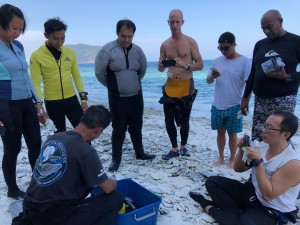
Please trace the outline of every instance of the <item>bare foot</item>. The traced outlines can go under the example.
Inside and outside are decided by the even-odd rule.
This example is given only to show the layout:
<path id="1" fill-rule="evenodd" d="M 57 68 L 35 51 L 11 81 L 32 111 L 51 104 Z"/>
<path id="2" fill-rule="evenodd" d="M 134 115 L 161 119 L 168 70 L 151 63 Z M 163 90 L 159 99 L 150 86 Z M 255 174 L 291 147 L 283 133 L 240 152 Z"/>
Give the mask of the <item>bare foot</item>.
<path id="1" fill-rule="evenodd" d="M 229 160 L 229 162 L 227 166 L 228 166 L 228 168 L 232 169 L 234 165 L 234 160 Z"/>
<path id="2" fill-rule="evenodd" d="M 209 205 L 205 207 L 205 212 L 208 213 L 210 208 L 214 206 L 211 205 Z"/>
<path id="3" fill-rule="evenodd" d="M 224 163 L 224 159 L 220 159 L 222 158 L 219 159 L 216 161 L 214 163 L 215 166 L 219 166 L 223 164 Z"/>

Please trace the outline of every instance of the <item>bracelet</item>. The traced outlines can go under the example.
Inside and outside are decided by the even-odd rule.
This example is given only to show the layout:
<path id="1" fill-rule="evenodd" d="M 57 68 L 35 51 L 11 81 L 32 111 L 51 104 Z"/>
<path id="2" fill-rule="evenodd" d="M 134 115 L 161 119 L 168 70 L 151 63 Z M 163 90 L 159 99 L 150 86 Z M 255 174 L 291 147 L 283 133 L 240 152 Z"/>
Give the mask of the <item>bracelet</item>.
<path id="1" fill-rule="evenodd" d="M 83 101 L 87 101 L 88 99 L 87 95 L 89 94 L 86 92 L 80 92 L 79 95 L 81 100 Z"/>
<path id="2" fill-rule="evenodd" d="M 36 100 L 36 104 L 38 104 L 43 105 L 43 101 L 41 100 L 37 101 Z"/>

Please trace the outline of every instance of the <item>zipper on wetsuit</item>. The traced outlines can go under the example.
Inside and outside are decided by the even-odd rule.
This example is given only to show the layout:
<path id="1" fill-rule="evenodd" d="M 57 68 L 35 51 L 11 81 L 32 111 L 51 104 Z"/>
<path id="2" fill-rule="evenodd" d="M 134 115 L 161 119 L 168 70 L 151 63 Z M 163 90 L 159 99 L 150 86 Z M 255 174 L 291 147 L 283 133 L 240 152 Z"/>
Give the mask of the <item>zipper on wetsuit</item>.
<path id="1" fill-rule="evenodd" d="M 10 47 L 9 48 L 15 55 L 19 61 L 21 65 L 22 69 L 22 71 L 24 70 L 24 66 L 21 60 L 17 54 L 16 54 L 15 50 L 14 50 L 12 45 L 11 44 L 11 43 L 8 44 L 10 45 L 6 47 Z M 24 79 L 26 84 L 27 84 L 27 89 L 30 94 L 31 92 L 32 97 L 33 96 L 32 91 L 28 89 L 28 87 L 31 85 L 29 85 L 25 76 L 23 76 Z M 22 53 L 23 54 L 24 54 L 23 50 Z"/>
<path id="2" fill-rule="evenodd" d="M 60 80 L 60 84 L 61 88 L 62 99 L 64 99 L 64 93 L 62 80 L 61 65 L 62 52 L 57 49 L 52 48 L 48 46 L 46 45 L 47 48 L 53 57 L 56 62 L 57 65 L 59 69 Z M 52 49 L 54 50 L 52 52 L 51 48 Z M 59 53 L 58 55 L 57 53 L 58 51 Z M 59 59 L 57 56 L 59 55 Z"/>
<path id="3" fill-rule="evenodd" d="M 124 48 L 123 49 L 125 55 L 126 63 L 126 68 L 129 69 L 129 61 L 128 56 L 129 50 L 128 50 Z"/>
<path id="4" fill-rule="evenodd" d="M 62 95 L 62 99 L 64 99 L 64 94 L 62 81 L 61 66 L 61 55 L 59 59 L 60 60 L 56 60 L 55 58 L 55 60 L 57 64 L 59 69 L 60 79 L 61 89 Z"/>

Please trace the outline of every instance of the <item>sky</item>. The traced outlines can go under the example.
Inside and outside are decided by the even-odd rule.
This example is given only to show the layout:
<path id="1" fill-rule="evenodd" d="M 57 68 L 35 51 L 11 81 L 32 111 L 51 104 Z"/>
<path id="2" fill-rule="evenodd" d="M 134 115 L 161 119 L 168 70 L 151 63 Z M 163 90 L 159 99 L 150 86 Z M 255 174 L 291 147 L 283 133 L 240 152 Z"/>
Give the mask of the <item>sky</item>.
<path id="1" fill-rule="evenodd" d="M 224 32 L 229 31 L 235 34 L 237 46 L 236 50 L 241 54 L 251 58 L 254 45 L 259 40 L 265 37 L 260 26 L 260 21 L 263 14 L 270 9 L 276 9 L 281 12 L 283 19 L 283 26 L 286 31 L 300 35 L 300 0 L 186 0 L 129 0 L 125 1 L 119 0 L 53 0 L 49 1 L 39 0 L 0 0 L 0 5 L 8 3 L 18 7 L 22 10 L 25 16 L 27 24 L 26 33 L 18 38 L 24 45 L 27 59 L 31 53 L 44 43 L 45 39 L 43 33 L 43 24 L 48 18 L 59 17 L 68 25 L 65 44 L 77 44 L 81 43 L 101 46 L 117 38 L 115 29 L 117 21 L 124 18 L 132 20 L 136 25 L 137 29 L 134 36 L 133 42 L 141 47 L 145 53 L 148 61 L 157 61 L 159 57 L 159 51 L 161 43 L 165 40 L 170 37 L 171 33 L 167 22 L 169 13 L 173 9 L 178 9 L 182 10 L 184 17 L 184 23 L 182 27 L 182 32 L 196 40 L 203 59 L 213 59 L 221 55 L 217 49 L 219 36 Z"/>

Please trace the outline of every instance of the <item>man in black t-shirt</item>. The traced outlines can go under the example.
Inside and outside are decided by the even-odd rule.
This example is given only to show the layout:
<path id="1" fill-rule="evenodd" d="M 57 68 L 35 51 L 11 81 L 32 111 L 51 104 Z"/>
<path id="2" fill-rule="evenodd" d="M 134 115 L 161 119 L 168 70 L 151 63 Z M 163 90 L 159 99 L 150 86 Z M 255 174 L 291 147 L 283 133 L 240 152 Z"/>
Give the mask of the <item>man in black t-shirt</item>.
<path id="1" fill-rule="evenodd" d="M 46 140 L 42 147 L 41 152 L 35 166 L 31 182 L 25 196 L 24 203 L 24 219 L 29 220 L 33 225 L 48 224 L 80 225 L 97 224 L 107 224 L 116 216 L 122 205 L 123 199 L 120 193 L 116 191 L 116 181 L 109 179 L 104 170 L 95 149 L 87 143 L 99 137 L 102 132 L 110 123 L 110 115 L 107 109 L 102 106 L 91 106 L 82 117 L 80 123 L 72 131 L 68 131 L 55 134 Z M 93 186 L 98 186 L 103 192 L 103 194 L 86 198 Z"/>
<path id="2" fill-rule="evenodd" d="M 263 16 L 261 20 L 261 27 L 267 38 L 258 41 L 254 47 L 251 71 L 245 89 L 241 105 L 241 110 L 244 115 L 246 115 L 249 108 L 249 102 L 252 90 L 255 95 L 252 132 L 252 139 L 262 141 L 261 130 L 266 119 L 277 109 L 282 108 L 294 112 L 296 104 L 296 100 L 299 84 L 300 72 L 296 71 L 297 66 L 300 62 L 300 36 L 285 31 L 282 26 L 283 20 L 279 11 L 275 10 L 268 10 Z"/>

